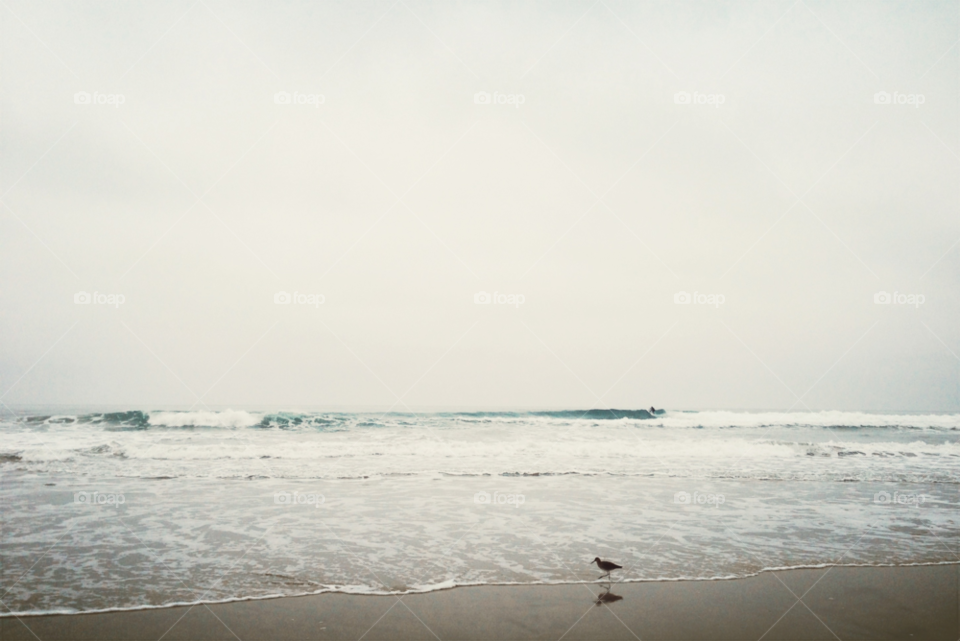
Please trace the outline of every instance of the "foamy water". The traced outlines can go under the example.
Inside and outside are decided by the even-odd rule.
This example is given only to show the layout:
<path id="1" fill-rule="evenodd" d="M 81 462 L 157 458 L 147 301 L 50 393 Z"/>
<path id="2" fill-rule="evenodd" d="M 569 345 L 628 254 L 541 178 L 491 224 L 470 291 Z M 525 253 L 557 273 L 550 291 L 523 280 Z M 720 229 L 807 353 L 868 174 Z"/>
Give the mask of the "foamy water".
<path id="1" fill-rule="evenodd" d="M 3 420 L 0 453 L 4 601 L 12 612 L 87 611 L 330 591 L 384 593 L 486 583 L 551 583 L 595 580 L 600 573 L 588 563 L 597 555 L 620 561 L 624 580 L 707 579 L 748 575 L 766 568 L 843 564 L 939 563 L 955 560 L 946 541 L 957 536 L 957 493 L 960 482 L 960 416 L 937 414 L 672 412 L 654 416 L 642 411 L 379 414 L 209 410 L 188 412 L 40 413 Z"/>

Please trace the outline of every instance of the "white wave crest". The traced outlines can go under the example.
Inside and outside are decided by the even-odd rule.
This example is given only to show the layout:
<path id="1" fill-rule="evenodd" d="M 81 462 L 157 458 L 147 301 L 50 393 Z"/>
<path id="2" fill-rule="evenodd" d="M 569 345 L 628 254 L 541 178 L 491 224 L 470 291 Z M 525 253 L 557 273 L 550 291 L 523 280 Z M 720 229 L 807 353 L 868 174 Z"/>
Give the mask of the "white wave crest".
<path id="1" fill-rule="evenodd" d="M 798 412 L 745 412 L 723 411 L 702 411 L 698 412 L 668 412 L 665 416 L 647 420 L 642 422 L 667 427 L 748 427 L 781 426 L 843 427 L 890 427 L 960 429 L 960 414 L 919 414 L 913 415 L 842 411 Z"/>
<path id="2" fill-rule="evenodd" d="M 169 412 L 162 412 L 150 413 L 148 421 L 151 426 L 179 427 L 194 426 L 230 428 L 250 427 L 259 423 L 261 419 L 243 410 L 228 410 L 223 411 Z"/>

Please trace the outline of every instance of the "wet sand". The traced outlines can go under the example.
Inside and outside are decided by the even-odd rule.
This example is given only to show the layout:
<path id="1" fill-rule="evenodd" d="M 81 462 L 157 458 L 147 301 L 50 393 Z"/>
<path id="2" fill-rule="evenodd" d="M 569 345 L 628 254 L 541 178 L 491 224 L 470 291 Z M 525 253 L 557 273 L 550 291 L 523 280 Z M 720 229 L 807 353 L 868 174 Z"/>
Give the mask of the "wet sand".
<path id="1" fill-rule="evenodd" d="M 404 597 L 331 594 L 200 606 L 82 615 L 4 617 L 0 622 L 3 641 L 26 640 L 199 640 L 414 639 L 565 639 L 722 640 L 761 639 L 837 639 L 956 640 L 960 635 L 960 565 L 881 568 L 834 568 L 772 572 L 740 580 L 613 584 L 608 593 L 599 585 L 465 587 Z"/>

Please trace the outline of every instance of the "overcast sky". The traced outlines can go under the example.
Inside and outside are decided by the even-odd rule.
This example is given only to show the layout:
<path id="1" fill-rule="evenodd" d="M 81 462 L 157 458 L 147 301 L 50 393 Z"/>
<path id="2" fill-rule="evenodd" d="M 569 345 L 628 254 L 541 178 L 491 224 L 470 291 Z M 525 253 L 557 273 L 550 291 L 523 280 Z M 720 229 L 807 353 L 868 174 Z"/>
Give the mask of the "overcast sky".
<path id="1" fill-rule="evenodd" d="M 36 403 L 205 406 L 608 407 L 960 410 L 960 258 L 957 3 L 776 1 L 759 3 L 507 2 L 430 3 L 413 0 L 338 3 L 174 2 L 89 3 L 10 0 L 3 5 L 0 140 L 0 399 L 7 407 Z"/>

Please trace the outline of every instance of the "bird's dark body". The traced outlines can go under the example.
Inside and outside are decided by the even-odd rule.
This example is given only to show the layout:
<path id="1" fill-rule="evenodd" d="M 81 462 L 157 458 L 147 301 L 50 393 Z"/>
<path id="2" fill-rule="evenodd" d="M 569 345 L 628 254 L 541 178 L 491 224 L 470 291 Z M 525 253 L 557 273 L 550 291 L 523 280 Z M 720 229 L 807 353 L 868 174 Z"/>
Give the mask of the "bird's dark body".
<path id="1" fill-rule="evenodd" d="M 612 562 L 602 560 L 596 557 L 592 563 L 596 563 L 600 569 L 609 574 L 611 572 L 614 570 L 622 568 L 623 567 Z"/>

